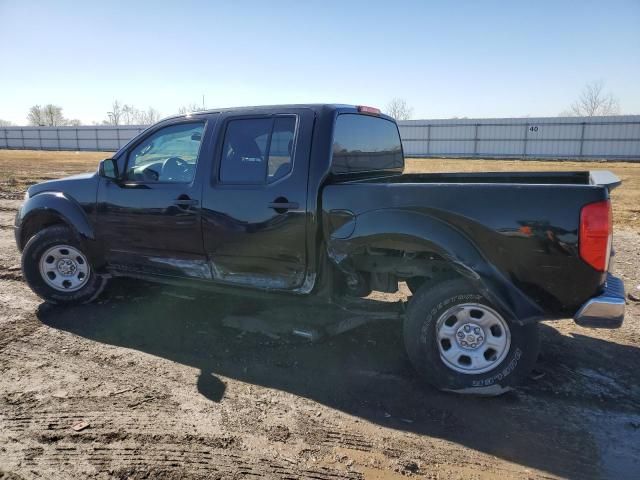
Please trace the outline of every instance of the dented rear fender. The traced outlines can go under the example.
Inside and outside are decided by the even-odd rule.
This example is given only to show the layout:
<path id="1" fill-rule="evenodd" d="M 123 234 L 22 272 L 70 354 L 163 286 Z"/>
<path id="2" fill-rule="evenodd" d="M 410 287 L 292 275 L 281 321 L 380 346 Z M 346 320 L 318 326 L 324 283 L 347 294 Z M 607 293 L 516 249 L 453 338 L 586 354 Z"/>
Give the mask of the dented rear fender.
<path id="1" fill-rule="evenodd" d="M 522 323 L 527 323 L 544 317 L 543 310 L 506 278 L 507 277 L 488 261 L 473 240 L 463 232 L 442 220 L 423 212 L 399 209 L 386 209 L 366 212 L 345 223 L 330 234 L 327 240 L 327 252 L 329 259 L 347 274 L 356 272 L 351 260 L 354 255 L 361 254 L 369 248 L 384 249 L 403 252 L 435 254 L 448 262 L 454 270 L 470 282 L 489 299 L 498 305 L 513 318 Z M 351 234 L 345 237 L 345 230 L 351 230 Z"/>

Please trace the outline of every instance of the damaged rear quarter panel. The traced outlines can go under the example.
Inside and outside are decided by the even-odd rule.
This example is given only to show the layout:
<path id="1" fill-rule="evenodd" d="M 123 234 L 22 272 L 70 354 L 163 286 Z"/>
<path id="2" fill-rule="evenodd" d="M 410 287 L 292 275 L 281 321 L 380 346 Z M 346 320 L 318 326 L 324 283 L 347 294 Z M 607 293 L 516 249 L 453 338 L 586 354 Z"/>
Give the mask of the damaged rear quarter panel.
<path id="1" fill-rule="evenodd" d="M 577 255 L 577 234 L 580 210 L 583 204 L 602 198 L 603 190 L 583 185 L 483 184 L 421 184 L 385 182 L 331 184 L 323 191 L 324 232 L 328 256 L 344 273 L 354 271 L 350 259 L 372 247 L 403 252 L 433 253 L 448 261 L 456 271 L 474 283 L 478 289 L 516 318 L 524 321 L 570 314 L 587 298 L 591 297 L 601 284 L 601 274 L 589 268 Z M 333 229 L 331 214 L 348 206 L 355 219 Z"/>

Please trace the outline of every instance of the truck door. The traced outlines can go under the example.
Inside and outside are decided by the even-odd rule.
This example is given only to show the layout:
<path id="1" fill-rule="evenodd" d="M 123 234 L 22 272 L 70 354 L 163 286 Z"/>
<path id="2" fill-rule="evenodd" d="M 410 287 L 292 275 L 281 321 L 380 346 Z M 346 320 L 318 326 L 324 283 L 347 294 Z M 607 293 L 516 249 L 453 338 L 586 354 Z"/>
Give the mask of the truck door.
<path id="1" fill-rule="evenodd" d="M 98 235 L 103 241 L 108 262 L 114 268 L 143 273 L 184 277 L 211 278 L 203 247 L 200 216 L 200 205 L 202 189 L 201 170 L 207 170 L 201 159 L 208 157 L 207 149 L 202 147 L 207 123 L 216 123 L 213 119 L 202 116 L 195 119 L 180 119 L 163 124 L 143 136 L 117 159 L 123 171 L 119 181 L 102 179 L 98 195 L 97 223 Z"/>
<path id="2" fill-rule="evenodd" d="M 228 114 L 220 120 L 214 166 L 210 181 L 206 182 L 203 193 L 202 216 L 204 246 L 210 263 L 213 277 L 218 282 L 267 289 L 294 290 L 304 285 L 307 269 L 307 185 L 311 139 L 314 117 L 314 112 L 304 109 L 288 109 L 268 114 L 242 115 Z"/>

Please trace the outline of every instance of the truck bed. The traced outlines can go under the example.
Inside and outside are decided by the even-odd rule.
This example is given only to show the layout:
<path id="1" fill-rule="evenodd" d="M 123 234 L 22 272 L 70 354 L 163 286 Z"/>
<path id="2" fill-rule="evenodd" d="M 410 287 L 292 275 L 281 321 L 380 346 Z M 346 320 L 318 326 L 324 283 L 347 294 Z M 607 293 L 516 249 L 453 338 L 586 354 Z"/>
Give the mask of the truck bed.
<path id="1" fill-rule="evenodd" d="M 347 183 L 369 182 L 380 183 L 428 183 L 433 184 L 437 183 L 466 184 L 472 183 L 489 184 L 565 185 L 601 185 L 611 189 L 620 185 L 620 180 L 610 172 L 606 170 L 590 171 L 542 172 L 484 172 L 462 173 L 415 173 L 385 176 L 381 177 L 347 181 Z"/>
<path id="2" fill-rule="evenodd" d="M 354 217 L 353 229 L 348 238 L 337 239 L 329 232 L 328 244 L 340 244 L 340 248 L 355 251 L 360 245 L 388 247 L 405 243 L 410 238 L 419 236 L 427 245 L 442 227 L 454 236 L 462 237 L 480 257 L 497 269 L 504 278 L 522 292 L 543 311 L 545 317 L 572 316 L 582 303 L 601 291 L 607 274 L 595 270 L 580 258 L 578 247 L 581 209 L 584 205 L 608 199 L 609 190 L 620 184 L 618 178 L 606 171 L 586 172 L 517 172 L 408 174 L 354 179 L 325 186 L 322 196 L 324 216 L 332 217 L 332 212 L 348 211 Z M 444 248 L 454 243 L 444 235 Z M 479 260 L 466 260 L 460 257 L 455 261 L 477 263 Z M 404 225 L 397 218 L 408 218 Z"/>

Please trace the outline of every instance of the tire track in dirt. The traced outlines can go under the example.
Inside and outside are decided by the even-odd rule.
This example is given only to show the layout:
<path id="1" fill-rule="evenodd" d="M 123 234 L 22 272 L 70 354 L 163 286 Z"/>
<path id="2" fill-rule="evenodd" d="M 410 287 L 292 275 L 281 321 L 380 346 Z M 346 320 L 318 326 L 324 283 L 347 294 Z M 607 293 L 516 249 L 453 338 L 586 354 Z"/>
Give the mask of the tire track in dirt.
<path id="1" fill-rule="evenodd" d="M 6 459 L 11 463 L 20 462 L 25 467 L 34 469 L 51 468 L 61 465 L 70 465 L 82 462 L 96 469 L 99 474 L 114 474 L 119 479 L 118 472 L 127 474 L 127 478 L 136 478 L 136 474 L 144 475 L 156 469 L 170 469 L 173 478 L 181 478 L 188 479 L 202 475 L 222 474 L 237 477 L 253 476 L 257 477 L 272 476 L 291 479 L 308 478 L 320 480 L 359 479 L 364 478 L 360 472 L 346 471 L 324 467 L 311 468 L 305 467 L 300 468 L 295 461 L 285 462 L 244 453 L 229 453 L 213 449 L 183 448 L 176 444 L 148 444 L 143 446 L 108 445 L 80 447 L 75 445 L 58 445 L 52 448 L 46 447 L 32 447 L 18 452 Z"/>
<path id="2" fill-rule="evenodd" d="M 3 265 L 0 265 L 0 280 L 4 280 L 23 281 L 21 270 L 17 269 L 13 267 L 7 267 Z"/>
<path id="3" fill-rule="evenodd" d="M 328 423 L 311 422 L 303 419 L 298 425 L 299 430 L 297 433 L 306 438 L 313 444 L 329 447 L 339 447 L 366 452 L 371 452 L 374 448 L 374 443 L 366 438 L 363 434 L 356 432 L 343 429 L 334 424 Z"/>
<path id="4" fill-rule="evenodd" d="M 8 324 L 6 323 L 0 324 L 0 355 L 4 356 L 3 350 L 8 346 L 17 338 L 26 338 L 34 334 L 42 325 L 31 320 L 27 314 L 19 313 L 13 318 L 16 320 Z"/>

